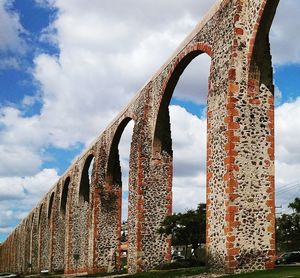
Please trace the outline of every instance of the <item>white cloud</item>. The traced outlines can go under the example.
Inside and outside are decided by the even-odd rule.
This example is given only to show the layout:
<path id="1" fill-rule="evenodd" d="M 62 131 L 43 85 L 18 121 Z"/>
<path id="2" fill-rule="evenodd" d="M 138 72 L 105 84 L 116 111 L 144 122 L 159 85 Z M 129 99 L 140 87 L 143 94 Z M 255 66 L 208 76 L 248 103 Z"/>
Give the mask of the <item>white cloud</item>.
<path id="1" fill-rule="evenodd" d="M 20 22 L 18 14 L 10 10 L 11 1 L 7 0 L 0 0 L 0 52 L 3 51 L 16 52 L 23 53 L 25 45 L 23 40 L 20 37 L 20 33 L 25 32 Z"/>
<path id="2" fill-rule="evenodd" d="M 127 220 L 128 212 L 128 192 L 129 170 L 129 164 L 130 150 L 133 131 L 134 126 L 134 122 L 132 121 L 131 120 L 125 128 L 120 140 L 119 145 L 120 165 L 121 163 L 122 181 L 122 220 Z"/>
<path id="3" fill-rule="evenodd" d="M 173 182 L 173 211 L 177 212 L 186 210 L 187 209 L 195 209 L 200 202 L 205 202 L 206 182 L 205 174 L 206 156 L 206 118 L 201 119 L 189 113 L 183 108 L 179 106 L 170 106 L 170 111 L 171 127 L 173 146 L 174 175 Z"/>
<path id="4" fill-rule="evenodd" d="M 20 64 L 18 60 L 14 57 L 5 57 L 7 58 L 2 58 L 0 62 L 0 70 L 11 69 L 19 70 L 20 68 Z"/>
<path id="5" fill-rule="evenodd" d="M 21 146 L 15 146 L 11 147 L 3 145 L 0 148 L 0 153 L 1 157 L 0 164 L 0 176 L 18 176 L 34 174 L 41 165 L 42 160 L 38 153 L 32 151 L 28 148 Z"/>
<path id="6" fill-rule="evenodd" d="M 188 66 L 185 70 L 180 78 L 176 87 L 175 95 L 174 96 L 178 98 L 191 101 L 200 104 L 206 104 L 207 98 L 208 88 L 208 84 L 210 69 L 211 59 L 208 55 L 204 54 L 196 57 Z"/>
<path id="7" fill-rule="evenodd" d="M 271 49 L 273 58 L 273 62 L 277 64 L 294 63 L 300 63 L 300 51 L 299 47 L 300 43 L 300 37 L 296 35 L 300 27 L 300 22 L 299 18 L 300 10 L 300 5 L 299 1 L 295 0 L 287 0 L 283 1 L 280 1 L 271 30 L 270 35 Z"/>
<path id="8" fill-rule="evenodd" d="M 12 227 L 26 216 L 29 212 L 45 194 L 49 189 L 50 187 L 54 185 L 57 181 L 59 177 L 55 169 L 44 169 L 33 176 L 17 177 L 11 177 L 7 178 L 3 177 L 0 178 L 0 235 L 7 233 L 11 231 Z"/>
<path id="9" fill-rule="evenodd" d="M 22 200 L 26 202 L 33 203 L 37 202 L 39 198 L 41 198 L 58 179 L 59 177 L 57 174 L 56 170 L 52 169 L 46 169 L 46 168 L 36 174 L 31 176 L 17 177 L 0 177 L 0 201 L 4 201 L 9 199 L 12 200 Z"/>
<path id="10" fill-rule="evenodd" d="M 174 155 L 174 169 L 178 176 L 189 176 L 193 177 L 199 170 L 203 171 L 205 170 L 206 150 L 206 119 L 201 119 L 187 112 L 183 107 L 171 105 L 170 107 L 171 129 L 173 143 Z"/>
<path id="11" fill-rule="evenodd" d="M 300 130 L 300 117 L 299 119 L 300 111 L 300 97 L 293 102 L 285 103 L 278 107 L 275 111 L 275 122 L 276 154 L 281 163 L 292 165 L 300 162 L 300 148 L 299 144 Z"/>
<path id="12" fill-rule="evenodd" d="M 51 36 L 55 36 L 61 52 L 58 57 L 42 54 L 36 58 L 34 76 L 41 86 L 42 90 L 43 106 L 40 120 L 51 133 L 50 143 L 62 147 L 67 147 L 78 141 L 86 142 L 94 138 L 97 131 L 105 127 L 115 113 L 125 106 L 137 90 L 170 54 L 201 17 L 214 1 L 212 0 L 197 5 L 193 0 L 186 3 L 184 10 L 177 8 L 182 5 L 180 1 L 168 1 L 158 5 L 150 1 L 126 3 L 126 5 L 121 1 L 116 1 L 113 5 L 108 1 L 88 1 L 77 1 L 76 4 L 57 0 L 49 3 L 59 10 L 58 15 L 50 27 Z M 160 18 L 161 13 L 165 13 L 164 17 Z M 166 8 L 168 13 L 163 12 Z M 64 121 L 59 120 L 64 117 Z"/>

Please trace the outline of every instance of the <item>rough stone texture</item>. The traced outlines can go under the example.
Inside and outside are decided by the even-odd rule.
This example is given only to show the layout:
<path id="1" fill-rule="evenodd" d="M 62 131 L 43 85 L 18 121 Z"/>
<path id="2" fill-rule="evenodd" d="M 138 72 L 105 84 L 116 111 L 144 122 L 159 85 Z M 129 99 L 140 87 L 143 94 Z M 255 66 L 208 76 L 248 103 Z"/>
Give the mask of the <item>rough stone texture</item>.
<path id="1" fill-rule="evenodd" d="M 122 186 L 118 146 L 123 131 L 130 120 L 134 122 L 129 168 L 128 261 L 128 271 L 132 273 L 143 271 L 170 260 L 170 239 L 157 235 L 156 230 L 164 217 L 172 212 L 172 195 L 173 157 L 168 106 L 178 79 L 188 64 L 198 55 L 209 55 L 211 59 L 207 113 L 207 226 L 206 233 L 208 264 L 214 271 L 233 273 L 274 267 L 275 222 L 274 199 L 274 108 L 271 57 L 268 35 L 274 14 L 279 0 L 219 0 L 204 19 L 187 38 L 173 55 L 138 93 L 132 101 L 112 122 L 94 142 L 70 167 L 57 183 L 0 247 L 0 271 L 10 271 L 24 273 L 37 273 L 46 268 L 52 272 L 63 271 L 67 274 L 82 273 L 111 272 L 120 269 L 121 201 Z M 93 167 L 90 181 L 87 170 L 91 162 Z"/>

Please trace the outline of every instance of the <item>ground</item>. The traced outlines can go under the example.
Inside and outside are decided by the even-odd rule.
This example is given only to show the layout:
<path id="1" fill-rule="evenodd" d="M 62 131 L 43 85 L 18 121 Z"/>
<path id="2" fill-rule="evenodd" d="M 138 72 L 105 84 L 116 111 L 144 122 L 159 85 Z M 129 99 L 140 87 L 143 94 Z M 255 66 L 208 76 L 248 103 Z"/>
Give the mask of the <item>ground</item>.
<path id="1" fill-rule="evenodd" d="M 134 278 L 162 278 L 177 277 L 204 278 L 220 278 L 224 277 L 229 278 L 300 278 L 300 265 L 292 265 L 290 266 L 280 266 L 272 270 L 262 271 L 258 271 L 250 273 L 245 274 L 231 275 L 210 274 L 206 273 L 205 267 L 197 267 L 184 269 L 166 270 L 154 270 L 147 272 L 131 275 L 124 274 L 112 275 L 108 276 L 104 274 L 100 275 L 96 275 L 86 276 L 84 277 L 100 277 L 119 278 L 123 277 Z M 59 275 L 49 275 L 46 277 L 64 277 Z M 41 276 L 33 275 L 29 277 L 39 277 Z"/>

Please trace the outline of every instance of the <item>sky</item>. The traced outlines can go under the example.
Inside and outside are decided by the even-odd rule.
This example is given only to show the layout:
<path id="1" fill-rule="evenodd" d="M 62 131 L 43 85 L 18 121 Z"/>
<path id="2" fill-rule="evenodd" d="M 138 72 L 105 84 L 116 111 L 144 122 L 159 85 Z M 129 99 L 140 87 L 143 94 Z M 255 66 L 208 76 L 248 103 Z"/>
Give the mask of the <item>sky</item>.
<path id="1" fill-rule="evenodd" d="M 107 125 L 173 52 L 184 38 L 188 35 L 216 0 L 166 0 L 162 1 L 138 0 L 14 0 L 0 0 L 0 241 L 4 240 L 12 230 L 27 214 L 58 179 L 72 162 Z M 275 128 L 276 138 L 276 202 L 279 213 L 287 211 L 287 204 L 300 194 L 300 121 L 300 88 L 298 84 L 300 73 L 300 19 L 300 2 L 296 0 L 281 0 L 270 34 L 276 92 Z M 175 90 L 170 107 L 174 157 L 173 211 L 177 212 L 196 207 L 197 203 L 205 201 L 206 110 L 207 86 L 210 59 L 203 54 L 193 60 L 183 74 Z M 123 176 L 123 217 L 127 216 L 127 188 L 129 149 L 132 131 L 132 123 L 128 123 L 119 145 Z"/>

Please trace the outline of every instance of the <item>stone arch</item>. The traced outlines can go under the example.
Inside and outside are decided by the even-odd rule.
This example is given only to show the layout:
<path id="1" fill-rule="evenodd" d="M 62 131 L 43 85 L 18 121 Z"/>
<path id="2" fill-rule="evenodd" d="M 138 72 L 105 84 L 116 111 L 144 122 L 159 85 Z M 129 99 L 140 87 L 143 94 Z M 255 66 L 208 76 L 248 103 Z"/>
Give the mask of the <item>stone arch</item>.
<path id="1" fill-rule="evenodd" d="M 40 217 L 39 216 L 41 208 L 37 207 L 32 215 L 31 236 L 31 241 L 30 260 L 31 265 L 30 272 L 31 273 L 37 273 L 38 271 L 39 250 L 39 219 Z"/>
<path id="2" fill-rule="evenodd" d="M 62 189 L 61 198 L 60 207 L 60 211 L 64 216 L 66 213 L 68 197 L 69 188 L 70 182 L 71 180 L 69 176 L 65 179 Z"/>
<path id="3" fill-rule="evenodd" d="M 39 253 L 38 268 L 40 272 L 43 269 L 49 269 L 50 245 L 50 229 L 49 225 L 48 212 L 47 199 L 45 198 L 40 206 L 39 215 L 38 225 L 39 243 Z"/>
<path id="4" fill-rule="evenodd" d="M 163 83 L 159 105 L 154 123 L 154 128 L 152 136 L 152 166 L 156 176 L 154 184 L 158 187 L 156 192 L 163 192 L 159 198 L 164 198 L 164 207 L 159 210 L 159 206 L 155 207 L 157 211 L 156 214 L 160 214 L 160 218 L 156 220 L 158 224 L 164 219 L 165 215 L 170 215 L 172 212 L 173 194 L 172 190 L 173 186 L 173 156 L 171 132 L 171 127 L 169 109 L 169 105 L 176 86 L 181 76 L 189 64 L 199 55 L 207 55 L 211 58 L 210 74 L 211 76 L 213 67 L 212 61 L 213 53 L 211 47 L 202 43 L 196 43 L 188 46 L 177 56 L 175 61 L 173 61 L 172 66 L 168 71 L 168 74 Z M 171 261 L 171 239 L 165 238 L 165 246 L 164 261 Z M 208 89 L 210 92 L 210 81 L 208 81 Z M 202 152 L 206 152 L 205 148 Z"/>
<path id="5" fill-rule="evenodd" d="M 22 246 L 23 244 L 22 257 L 23 261 L 22 262 L 22 267 L 21 271 L 22 273 L 26 273 L 27 272 L 28 256 L 29 242 L 30 244 L 29 237 L 29 231 L 28 227 L 29 227 L 30 218 L 28 216 L 22 223 Z"/>
<path id="6" fill-rule="evenodd" d="M 262 55 L 266 49 L 264 48 L 269 46 L 269 32 L 275 15 L 279 0 L 274 0 L 270 1 L 263 1 L 260 6 L 255 24 L 254 23 L 253 29 L 250 40 L 249 48 L 248 53 L 248 61 L 250 62 L 253 58 L 253 57 L 258 50 L 257 47 L 259 46 L 260 50 L 259 51 L 260 53 L 256 53 L 256 55 Z M 263 60 L 263 57 L 259 57 L 261 61 Z"/>
<path id="7" fill-rule="evenodd" d="M 77 162 L 78 172 L 72 178 L 72 180 L 79 179 L 79 184 L 77 183 L 75 188 L 70 188 L 67 213 L 66 215 L 59 214 L 62 221 L 68 223 L 69 228 L 65 232 L 65 251 L 68 255 L 65 254 L 64 268 L 66 273 L 74 273 L 76 265 L 77 273 L 86 272 L 90 262 L 89 259 L 92 255 L 93 247 L 91 241 L 92 236 L 93 236 L 92 221 L 93 195 L 94 191 L 93 179 L 95 175 L 95 155 L 94 151 L 96 147 L 92 146 Z M 69 241 L 70 235 L 77 240 Z M 70 272 L 69 269 L 73 269 Z"/>
<path id="8" fill-rule="evenodd" d="M 37 227 L 37 233 L 38 245 L 38 257 L 37 264 L 38 262 L 37 269 L 39 272 L 41 269 L 42 251 L 43 251 L 44 243 L 42 239 L 43 235 L 42 228 L 43 230 L 43 225 L 42 225 L 44 221 L 43 220 L 43 214 L 44 204 L 42 203 L 39 208 L 38 216 Z"/>
<path id="9" fill-rule="evenodd" d="M 198 43 L 193 45 L 189 46 L 178 56 L 173 64 L 167 77 L 162 87 L 162 97 L 161 95 L 159 110 L 158 110 L 155 122 L 155 127 L 153 136 L 153 140 L 152 157 L 155 159 L 160 158 L 160 154 L 164 151 L 169 155 L 172 156 L 172 146 L 170 134 L 170 123 L 168 107 L 172 97 L 175 88 L 178 82 L 180 77 L 186 68 L 194 58 L 201 54 L 205 53 L 211 57 L 213 55 L 211 47 L 203 43 Z"/>
<path id="10" fill-rule="evenodd" d="M 16 237 L 15 241 L 16 247 L 15 246 L 16 252 L 16 262 L 15 271 L 18 273 L 22 272 L 22 263 L 23 265 L 21 252 L 22 244 L 22 224 L 16 228 Z M 23 248 L 22 251 L 24 250 Z"/>
<path id="11" fill-rule="evenodd" d="M 10 245 L 10 262 L 11 268 L 14 272 L 15 270 L 15 244 L 16 230 L 14 230 L 11 236 Z"/>
<path id="12" fill-rule="evenodd" d="M 273 75 L 272 59 L 270 51 L 269 33 L 275 14 L 276 10 L 279 0 L 272 1 L 266 1 L 261 4 L 260 11 L 257 18 L 252 35 L 249 46 L 248 55 L 248 62 L 250 67 L 249 74 L 248 88 L 253 91 L 253 87 L 260 87 L 261 84 L 264 84 L 272 94 L 274 94 Z"/>
<path id="13" fill-rule="evenodd" d="M 90 187 L 89 170 L 90 166 L 94 167 L 91 164 L 93 159 L 94 159 L 94 154 L 89 154 L 86 159 L 84 165 L 83 169 L 82 169 L 80 182 L 79 189 L 79 202 L 88 202 L 89 204 L 90 198 Z"/>
<path id="14" fill-rule="evenodd" d="M 122 135 L 124 130 L 129 122 L 133 119 L 129 117 L 125 117 L 121 122 L 116 130 L 115 135 L 114 133 L 113 139 L 110 146 L 109 154 L 107 164 L 107 168 L 105 178 L 106 182 L 110 182 L 115 183 L 120 185 L 121 183 L 121 171 L 119 159 L 119 155 L 118 146 Z"/>
<path id="15" fill-rule="evenodd" d="M 121 222 L 122 218 L 121 214 L 122 210 L 122 176 L 119 153 L 119 142 L 126 127 L 133 118 L 129 116 L 124 116 L 116 127 L 111 137 L 110 143 L 108 147 L 108 151 L 104 181 L 104 185 L 100 192 L 100 200 L 101 206 L 99 218 L 101 222 L 101 231 L 98 240 L 101 250 L 101 267 L 107 271 L 110 272 L 120 269 L 121 265 L 120 246 L 121 248 Z"/>
<path id="16" fill-rule="evenodd" d="M 40 226 L 41 219 L 42 217 L 43 203 L 42 203 L 39 208 L 38 221 L 38 226 Z"/>
<path id="17" fill-rule="evenodd" d="M 27 260 L 26 261 L 26 273 L 31 273 L 32 271 L 32 261 L 33 243 L 33 235 L 34 219 L 34 215 L 35 217 L 34 211 L 29 217 L 30 220 L 28 222 L 27 233 L 27 237 L 26 237 L 28 241 L 28 248 L 26 256 Z"/>
<path id="18" fill-rule="evenodd" d="M 55 228 L 53 232 L 54 236 L 53 237 L 53 246 L 52 267 L 53 272 L 63 272 L 65 268 L 66 237 L 68 229 L 67 221 L 68 207 L 69 200 L 68 200 L 71 191 L 70 187 L 71 179 L 68 175 L 62 182 L 62 186 L 58 190 L 60 198 L 58 199 L 57 208 L 57 212 L 56 219 Z"/>
<path id="19" fill-rule="evenodd" d="M 48 220 L 51 221 L 51 217 L 53 209 L 54 201 L 54 197 L 55 193 L 53 192 L 52 191 L 50 198 L 48 206 Z"/>

